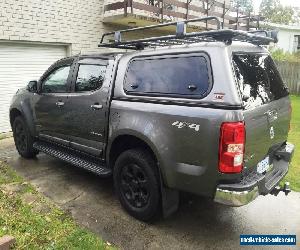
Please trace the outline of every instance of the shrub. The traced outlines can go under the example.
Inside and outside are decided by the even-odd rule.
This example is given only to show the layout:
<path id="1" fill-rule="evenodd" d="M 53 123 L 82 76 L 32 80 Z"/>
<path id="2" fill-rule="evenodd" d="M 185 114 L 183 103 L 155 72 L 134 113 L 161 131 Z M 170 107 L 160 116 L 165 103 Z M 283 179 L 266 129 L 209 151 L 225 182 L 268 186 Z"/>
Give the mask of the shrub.
<path id="1" fill-rule="evenodd" d="M 279 61 L 297 62 L 299 63 L 300 61 L 300 51 L 293 53 L 285 52 L 281 49 L 274 49 L 270 51 L 272 56 L 274 60 Z"/>

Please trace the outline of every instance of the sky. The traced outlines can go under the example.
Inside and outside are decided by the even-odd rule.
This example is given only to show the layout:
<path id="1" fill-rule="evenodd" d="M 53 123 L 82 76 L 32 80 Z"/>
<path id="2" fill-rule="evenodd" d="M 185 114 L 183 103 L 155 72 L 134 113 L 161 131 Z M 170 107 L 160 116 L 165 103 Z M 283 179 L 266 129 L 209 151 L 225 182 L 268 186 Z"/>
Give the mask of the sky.
<path id="1" fill-rule="evenodd" d="M 285 6 L 293 6 L 300 7 L 300 0 L 280 0 L 281 4 L 283 4 Z M 253 0 L 255 12 L 258 12 L 259 11 L 259 7 L 262 0 Z"/>

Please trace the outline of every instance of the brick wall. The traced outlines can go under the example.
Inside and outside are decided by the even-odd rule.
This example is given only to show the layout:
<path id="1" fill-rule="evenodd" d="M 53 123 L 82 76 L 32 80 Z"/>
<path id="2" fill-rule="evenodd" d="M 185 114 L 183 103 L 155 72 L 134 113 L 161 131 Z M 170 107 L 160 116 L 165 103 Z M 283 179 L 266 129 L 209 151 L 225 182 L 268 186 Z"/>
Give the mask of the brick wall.
<path id="1" fill-rule="evenodd" d="M 71 53 L 76 54 L 80 52 L 84 53 L 93 52 L 99 50 L 97 47 L 102 33 L 110 29 L 102 24 L 103 0 L 51 0 L 0 0 L 0 40 L 28 41 L 41 42 L 63 43 L 70 44 Z"/>
<path id="2" fill-rule="evenodd" d="M 97 47 L 103 32 L 120 29 L 125 27 L 113 26 L 107 26 L 102 23 L 104 2 L 115 2 L 111 0 L 24 0 L 0 0 L 0 41 L 3 40 L 41 42 L 59 43 L 70 44 L 70 54 L 85 53 L 89 53 L 104 50 Z M 143 33 L 131 34 L 128 38 L 137 38 L 146 36 Z M 152 33 L 147 32 L 147 36 L 152 35 L 160 35 L 160 32 Z"/>

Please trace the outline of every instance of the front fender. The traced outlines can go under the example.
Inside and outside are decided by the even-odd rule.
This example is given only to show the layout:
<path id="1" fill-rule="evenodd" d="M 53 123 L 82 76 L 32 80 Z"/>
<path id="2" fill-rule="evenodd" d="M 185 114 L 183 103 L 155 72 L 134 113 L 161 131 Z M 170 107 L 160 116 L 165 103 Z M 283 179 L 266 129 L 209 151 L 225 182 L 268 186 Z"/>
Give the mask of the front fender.
<path id="1" fill-rule="evenodd" d="M 12 122 L 12 117 L 16 111 L 20 113 L 23 117 L 27 125 L 32 136 L 37 136 L 37 132 L 35 127 L 34 118 L 34 114 L 32 106 L 30 97 L 29 97 L 28 93 L 21 93 L 13 97 L 13 99 L 10 108 L 10 116 L 11 126 L 13 125 Z"/>

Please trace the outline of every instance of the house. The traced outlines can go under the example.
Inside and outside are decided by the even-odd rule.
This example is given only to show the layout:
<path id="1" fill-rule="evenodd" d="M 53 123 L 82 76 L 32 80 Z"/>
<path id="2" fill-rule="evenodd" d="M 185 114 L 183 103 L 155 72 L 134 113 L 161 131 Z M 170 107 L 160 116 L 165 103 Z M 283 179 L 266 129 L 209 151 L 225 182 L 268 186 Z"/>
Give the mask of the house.
<path id="1" fill-rule="evenodd" d="M 41 0 L 1 0 L 0 5 L 0 122 L 0 132 L 5 132 L 10 130 L 8 114 L 10 100 L 16 91 L 27 84 L 31 80 L 37 80 L 44 71 L 55 61 L 66 56 L 81 53 L 101 52 L 98 46 L 102 33 L 130 26 L 141 26 L 158 22 L 175 21 L 210 15 L 218 16 L 221 20 L 223 28 L 234 28 L 249 29 L 250 19 L 246 20 L 248 16 L 230 7 L 230 0 L 201 0 L 197 1 L 177 0 L 91 0 L 87 1 L 81 0 L 55 0 L 51 1 Z M 215 23 L 194 24 L 196 28 L 216 28 Z M 131 38 L 142 36 L 146 34 L 133 34 Z M 156 32 L 167 32 L 162 30 Z"/>
<path id="2" fill-rule="evenodd" d="M 278 43 L 274 45 L 274 49 L 275 48 L 281 49 L 286 52 L 293 53 L 299 51 L 300 51 L 300 24 L 296 25 L 284 25 L 280 24 L 268 23 L 269 24 L 265 24 L 273 29 L 278 30 L 278 39 L 279 39 Z"/>

